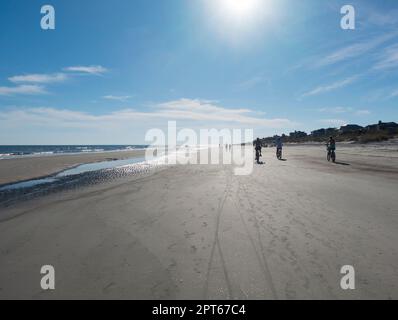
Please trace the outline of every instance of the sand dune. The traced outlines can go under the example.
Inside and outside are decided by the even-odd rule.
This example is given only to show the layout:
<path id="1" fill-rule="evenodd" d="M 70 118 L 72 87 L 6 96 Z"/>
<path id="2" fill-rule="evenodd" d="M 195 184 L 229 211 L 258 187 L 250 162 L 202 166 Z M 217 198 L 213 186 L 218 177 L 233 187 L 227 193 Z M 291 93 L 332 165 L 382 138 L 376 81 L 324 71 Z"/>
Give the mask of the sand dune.
<path id="1" fill-rule="evenodd" d="M 149 175 L 128 178 L 74 191 L 56 194 L 5 209 L 16 217 L 0 223 L 0 298 L 21 298 L 36 299 L 69 298 L 199 299 L 398 299 L 398 223 L 397 200 L 398 160 L 396 152 L 359 148 L 344 148 L 337 151 L 338 164 L 326 163 L 324 147 L 287 147 L 284 156 L 288 161 L 276 161 L 273 149 L 264 150 L 265 165 L 256 165 L 251 176 L 235 176 L 230 165 L 190 165 L 169 167 Z M 56 290 L 43 292 L 40 287 L 40 267 L 46 264 L 54 265 L 56 272 Z M 356 290 L 345 291 L 340 288 L 340 268 L 344 265 L 353 265 L 356 272 Z"/>

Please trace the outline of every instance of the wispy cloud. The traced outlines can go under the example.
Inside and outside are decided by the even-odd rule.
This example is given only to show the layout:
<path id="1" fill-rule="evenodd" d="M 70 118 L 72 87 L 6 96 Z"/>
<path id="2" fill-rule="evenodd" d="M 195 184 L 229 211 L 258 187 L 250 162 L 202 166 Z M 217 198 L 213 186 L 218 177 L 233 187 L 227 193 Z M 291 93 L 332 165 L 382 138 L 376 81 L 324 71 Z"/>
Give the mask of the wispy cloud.
<path id="1" fill-rule="evenodd" d="M 335 82 L 331 84 L 319 86 L 301 95 L 303 96 L 300 97 L 305 97 L 312 96 L 329 92 L 340 88 L 345 87 L 353 83 L 359 77 L 357 76 L 353 76 L 348 78 Z"/>
<path id="2" fill-rule="evenodd" d="M 72 72 L 85 73 L 95 75 L 100 75 L 107 72 L 109 70 L 108 69 L 102 66 L 98 65 L 94 65 L 90 66 L 73 66 L 65 68 L 63 69 L 66 71 Z"/>
<path id="3" fill-rule="evenodd" d="M 371 11 L 368 18 L 368 22 L 375 25 L 380 26 L 386 26 L 398 24 L 398 10 L 391 10 L 388 12 L 378 12 L 374 10 L 371 10 Z"/>
<path id="4" fill-rule="evenodd" d="M 4 121 L 7 123 L 13 123 L 24 120 L 30 123 L 30 125 L 45 125 L 67 127 L 95 127 L 99 128 L 113 126 L 117 127 L 124 124 L 129 126 L 138 120 L 142 125 L 146 120 L 149 127 L 154 119 L 165 121 L 172 120 L 193 122 L 207 126 L 219 124 L 236 124 L 250 127 L 254 126 L 258 126 L 270 128 L 285 128 L 294 126 L 295 123 L 287 119 L 269 119 L 263 118 L 253 115 L 253 111 L 249 109 L 234 109 L 218 106 L 204 100 L 181 99 L 154 105 L 152 112 L 143 112 L 132 109 L 125 109 L 102 115 L 98 115 L 82 112 L 70 110 L 62 110 L 51 108 L 28 108 L 17 110 L 11 110 L 0 115 L 0 121 Z"/>
<path id="5" fill-rule="evenodd" d="M 43 87 L 38 85 L 19 85 L 21 86 L 9 87 L 0 87 L 0 95 L 6 95 L 4 96 L 11 95 L 28 95 L 39 94 L 43 94 L 47 93 Z"/>
<path id="6" fill-rule="evenodd" d="M 359 116 L 364 116 L 369 115 L 372 113 L 368 110 L 364 110 L 366 109 L 362 110 L 359 110 L 355 111 L 355 114 Z"/>
<path id="7" fill-rule="evenodd" d="M 261 75 L 258 75 L 242 82 L 238 85 L 240 89 L 247 90 L 257 86 L 265 82 L 269 83 L 269 79 L 268 79 Z"/>
<path id="8" fill-rule="evenodd" d="M 364 41 L 353 44 L 340 49 L 326 56 L 321 58 L 316 61 L 310 64 L 314 67 L 321 67 L 330 65 L 341 62 L 363 55 L 368 52 L 376 48 L 395 37 L 398 36 L 398 32 L 394 32 L 382 35 L 367 41 Z"/>
<path id="9" fill-rule="evenodd" d="M 322 108 L 318 109 L 319 112 L 328 113 L 332 113 L 337 114 L 351 112 L 353 109 L 349 107 L 332 107 L 328 108 Z"/>
<path id="10" fill-rule="evenodd" d="M 132 97 L 130 96 L 119 96 L 111 95 L 107 95 L 102 97 L 103 99 L 112 100 L 123 102 L 127 101 L 127 100 Z"/>
<path id="11" fill-rule="evenodd" d="M 18 95 L 39 94 L 43 94 L 47 93 L 46 89 L 44 85 L 60 82 L 67 80 L 70 75 L 64 73 L 60 73 L 44 74 L 37 73 L 35 74 L 29 74 L 17 75 L 9 77 L 8 80 L 13 83 L 18 85 L 13 87 L 7 86 L 0 87 L 0 95 Z M 99 75 L 107 72 L 107 69 L 101 66 L 78 66 L 74 67 L 70 67 L 63 69 L 67 71 Z M 105 96 L 109 99 L 116 98 L 123 99 L 128 99 L 125 97 Z"/>
<path id="12" fill-rule="evenodd" d="M 389 98 L 393 98 L 398 97 L 398 89 L 397 89 L 392 92 L 391 93 L 389 97 Z"/>
<path id="13" fill-rule="evenodd" d="M 336 119 L 322 119 L 317 122 L 324 124 L 325 125 L 336 127 L 338 127 L 343 126 L 347 124 L 347 122 L 346 120 Z"/>
<path id="14" fill-rule="evenodd" d="M 180 99 L 157 105 L 158 110 L 156 114 L 169 119 L 182 119 L 208 122 L 210 121 L 236 123 L 255 126 L 258 125 L 273 128 L 289 127 L 293 125 L 293 122 L 287 119 L 268 119 L 256 116 L 254 111 L 246 108 L 241 108 L 237 109 L 227 108 L 217 105 L 214 101 L 194 99 Z"/>
<path id="15" fill-rule="evenodd" d="M 161 114 L 170 119 L 185 119 L 207 121 L 232 122 L 244 124 L 261 125 L 269 127 L 278 127 L 290 124 L 290 121 L 286 119 L 267 119 L 261 118 L 251 115 L 252 110 L 243 108 L 239 109 L 230 109 L 215 105 L 212 101 L 188 99 L 181 99 L 179 100 L 163 103 L 159 105 Z"/>
<path id="16" fill-rule="evenodd" d="M 68 76 L 63 73 L 56 73 L 54 74 L 33 74 L 19 75 L 8 78 L 8 80 L 14 83 L 48 83 L 61 82 L 66 80 Z"/>
<path id="17" fill-rule="evenodd" d="M 398 66 L 398 44 L 396 44 L 385 49 L 385 51 L 379 56 L 379 60 L 376 64 L 373 69 L 378 70 L 383 70 L 397 68 Z"/>
<path id="18" fill-rule="evenodd" d="M 372 113 L 368 110 L 362 109 L 355 109 L 351 107 L 330 107 L 328 108 L 321 108 L 316 111 L 318 111 L 323 113 L 338 114 L 351 114 L 360 116 L 364 115 L 368 115 Z"/>

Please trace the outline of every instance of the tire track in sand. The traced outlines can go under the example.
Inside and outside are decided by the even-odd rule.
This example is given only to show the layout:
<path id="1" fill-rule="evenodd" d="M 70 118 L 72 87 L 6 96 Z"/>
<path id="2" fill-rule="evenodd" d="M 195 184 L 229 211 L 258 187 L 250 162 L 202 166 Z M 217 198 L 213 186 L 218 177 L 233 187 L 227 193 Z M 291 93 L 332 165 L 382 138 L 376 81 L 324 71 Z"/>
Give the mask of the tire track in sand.
<path id="1" fill-rule="evenodd" d="M 239 182 L 239 188 L 243 190 L 246 196 L 247 201 L 250 207 L 251 215 L 254 220 L 254 224 L 256 231 L 257 240 L 260 247 L 261 255 L 260 257 L 255 247 L 253 237 L 249 236 L 257 256 L 262 267 L 263 273 L 269 285 L 274 298 L 274 299 L 278 300 L 278 296 L 273 280 L 267 260 L 264 253 L 264 247 L 262 243 L 261 238 L 259 227 L 259 223 L 257 217 L 256 217 L 254 208 L 252 203 L 250 202 L 248 193 L 245 186 L 242 186 Z M 244 221 L 245 228 L 249 235 L 249 231 L 248 231 L 246 223 Z M 241 213 L 240 209 L 239 211 L 240 215 Z M 261 262 L 262 259 L 262 264 Z"/>
<path id="2" fill-rule="evenodd" d="M 216 225 L 214 237 L 209 261 L 207 269 L 206 279 L 205 284 L 203 296 L 205 301 L 207 299 L 209 283 L 210 278 L 210 274 L 212 267 L 216 248 L 217 248 L 221 261 L 223 271 L 228 291 L 229 297 L 231 300 L 233 297 L 232 286 L 229 278 L 224 257 L 222 251 L 220 243 L 219 235 L 219 231 L 221 216 L 225 203 L 231 188 L 230 183 L 229 175 L 227 175 L 227 179 L 226 186 L 223 197 L 220 201 L 219 204 L 216 217 Z"/>
<path id="3" fill-rule="evenodd" d="M 239 214 L 240 218 L 245 230 L 245 232 L 247 236 L 250 241 L 251 245 L 256 257 L 261 271 L 264 277 L 264 281 L 267 283 L 266 269 L 261 258 L 259 253 L 256 247 L 255 242 L 244 219 L 243 215 L 241 211 L 240 206 L 243 206 L 239 197 L 239 190 L 241 189 L 240 182 L 238 182 L 238 188 L 236 194 L 236 198 L 238 202 L 238 205 L 234 200 L 234 204 Z M 264 287 L 264 295 L 265 297 L 267 292 L 265 288 Z"/>

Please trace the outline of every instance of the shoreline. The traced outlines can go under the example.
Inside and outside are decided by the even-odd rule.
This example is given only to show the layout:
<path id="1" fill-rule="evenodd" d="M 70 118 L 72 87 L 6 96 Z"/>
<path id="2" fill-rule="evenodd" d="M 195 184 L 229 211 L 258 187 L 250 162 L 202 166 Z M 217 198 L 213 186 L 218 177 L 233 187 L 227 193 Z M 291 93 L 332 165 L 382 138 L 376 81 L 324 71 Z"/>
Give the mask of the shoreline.
<path id="1" fill-rule="evenodd" d="M 111 161 L 143 157 L 147 149 L 138 149 L 136 150 L 126 150 L 71 154 L 41 155 L 4 159 L 0 159 L 0 186 L 4 186 L 29 180 L 35 180 L 49 177 L 55 174 L 77 167 L 81 165 L 105 161 Z M 393 158 L 395 158 L 398 151 L 398 141 L 393 141 L 389 143 L 384 142 L 364 144 L 354 143 L 338 143 L 338 150 L 345 151 L 357 149 L 358 153 L 363 155 L 364 151 L 369 156 L 377 156 L 381 155 Z M 304 143 L 284 143 L 284 149 L 291 148 L 323 148 L 325 143 L 315 142 L 306 142 Z M 265 152 L 274 147 L 271 145 L 264 147 Z"/>
<path id="2" fill-rule="evenodd" d="M 131 150 L 127 151 L 110 151 L 94 153 L 71 154 L 67 154 L 47 156 L 43 156 L 25 157 L 9 159 L 2 159 L 0 162 L 0 184 L 2 186 L 28 180 L 32 180 L 50 176 L 55 174 L 78 166 L 84 164 L 106 161 L 110 161 L 141 157 L 145 155 L 145 150 Z"/>

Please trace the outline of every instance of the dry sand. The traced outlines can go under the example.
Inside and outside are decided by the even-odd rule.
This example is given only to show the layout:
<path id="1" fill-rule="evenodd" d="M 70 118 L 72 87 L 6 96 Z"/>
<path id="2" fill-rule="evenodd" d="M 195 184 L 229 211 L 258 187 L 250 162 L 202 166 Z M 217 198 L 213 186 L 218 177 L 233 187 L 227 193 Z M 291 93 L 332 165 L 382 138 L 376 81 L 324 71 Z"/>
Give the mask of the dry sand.
<path id="1" fill-rule="evenodd" d="M 398 214 L 397 209 L 398 155 L 396 151 L 379 151 L 368 148 L 345 148 L 337 150 L 338 164 L 326 163 L 324 147 L 289 147 L 284 150 L 287 161 L 276 161 L 273 148 L 264 151 L 265 165 L 256 165 L 251 176 L 234 176 L 232 166 L 189 165 L 169 167 L 146 176 L 134 177 L 78 190 L 56 194 L 6 209 L 16 217 L 0 223 L 0 298 L 53 299 L 57 298 L 204 299 L 398 299 Z M 56 274 L 56 288 L 53 292 L 40 290 L 40 267 L 47 264 L 54 265 Z M 340 268 L 344 265 L 353 265 L 356 272 L 356 290 L 345 291 L 340 288 Z"/>
<path id="2" fill-rule="evenodd" d="M 144 156 L 145 151 L 141 150 L 134 150 L 130 151 L 101 152 L 95 153 L 87 153 L 64 155 L 55 155 L 39 157 L 28 156 L 19 158 L 9 159 L 4 159 L 0 160 L 0 185 L 9 183 L 37 178 L 53 174 L 74 166 L 85 163 L 104 161 L 111 159 L 124 159 Z"/>

